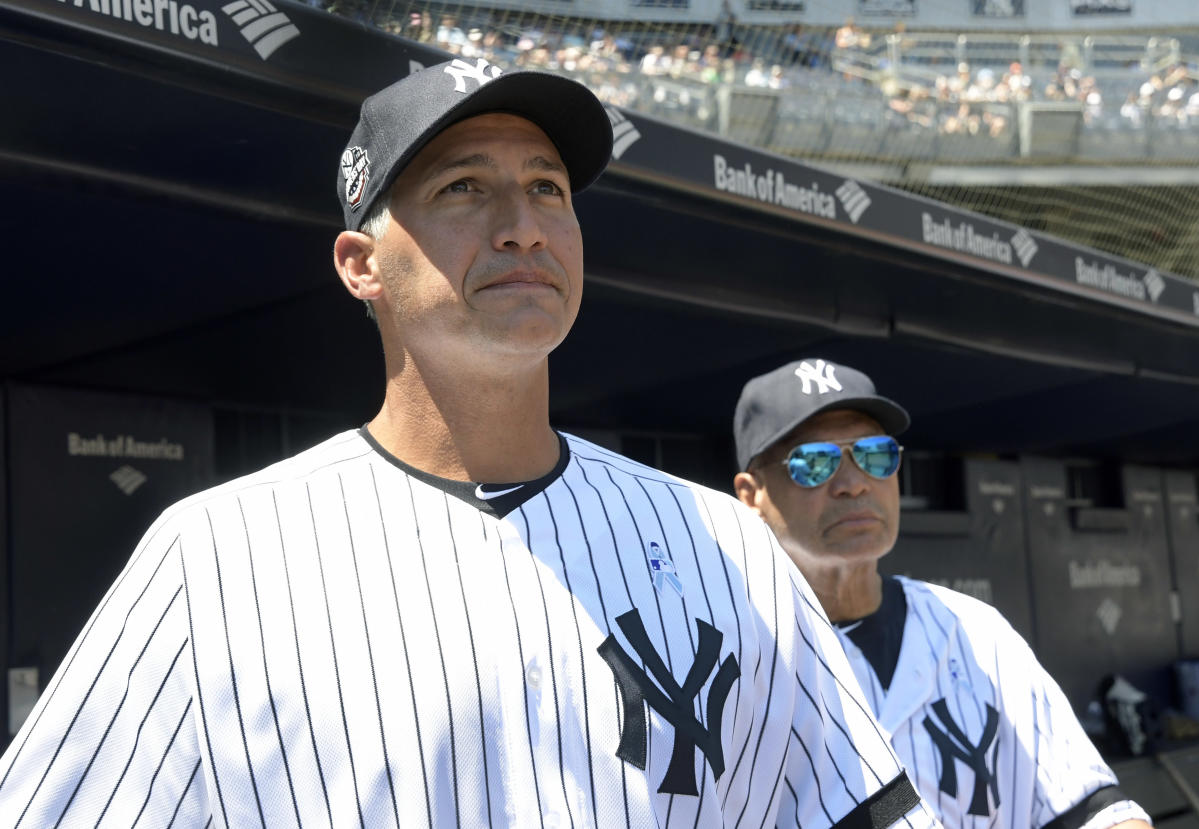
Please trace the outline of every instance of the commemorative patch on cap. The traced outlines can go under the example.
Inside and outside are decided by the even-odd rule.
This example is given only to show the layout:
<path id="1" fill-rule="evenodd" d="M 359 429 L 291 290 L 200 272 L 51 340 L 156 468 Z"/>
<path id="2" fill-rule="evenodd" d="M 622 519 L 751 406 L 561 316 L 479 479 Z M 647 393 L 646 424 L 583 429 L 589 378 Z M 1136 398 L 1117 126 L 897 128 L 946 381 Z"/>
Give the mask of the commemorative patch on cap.
<path id="1" fill-rule="evenodd" d="M 369 177 L 370 165 L 368 153 L 363 147 L 353 146 L 345 150 L 341 159 L 341 170 L 345 183 L 345 200 L 350 209 L 356 211 L 361 207 L 363 197 Z"/>

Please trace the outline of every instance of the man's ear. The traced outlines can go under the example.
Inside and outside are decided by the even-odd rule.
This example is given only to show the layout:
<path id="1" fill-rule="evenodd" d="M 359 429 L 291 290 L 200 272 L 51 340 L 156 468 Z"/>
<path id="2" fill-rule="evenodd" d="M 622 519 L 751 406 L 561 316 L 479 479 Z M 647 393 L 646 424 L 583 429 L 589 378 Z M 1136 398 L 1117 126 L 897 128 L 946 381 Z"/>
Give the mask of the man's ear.
<path id="1" fill-rule="evenodd" d="M 738 472 L 734 478 L 734 491 L 738 499 L 744 504 L 749 507 L 760 516 L 761 512 L 759 505 L 759 494 L 763 489 L 753 472 Z"/>
<path id="2" fill-rule="evenodd" d="M 372 237 L 364 233 L 353 231 L 342 231 L 336 239 L 334 246 L 334 265 L 346 289 L 356 298 L 368 301 L 376 299 L 382 295 L 383 287 L 374 253 L 375 241 Z"/>

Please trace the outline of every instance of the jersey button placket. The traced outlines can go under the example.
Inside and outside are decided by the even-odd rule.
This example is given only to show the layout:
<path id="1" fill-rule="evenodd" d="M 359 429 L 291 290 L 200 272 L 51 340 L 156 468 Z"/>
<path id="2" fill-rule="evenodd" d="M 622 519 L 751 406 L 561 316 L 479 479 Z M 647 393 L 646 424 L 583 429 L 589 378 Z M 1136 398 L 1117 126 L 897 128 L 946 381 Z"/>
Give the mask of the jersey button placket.
<path id="1" fill-rule="evenodd" d="M 525 679 L 528 704 L 528 712 L 529 726 L 533 742 L 536 747 L 540 742 L 540 734 L 543 674 L 535 656 L 527 664 L 525 670 Z"/>

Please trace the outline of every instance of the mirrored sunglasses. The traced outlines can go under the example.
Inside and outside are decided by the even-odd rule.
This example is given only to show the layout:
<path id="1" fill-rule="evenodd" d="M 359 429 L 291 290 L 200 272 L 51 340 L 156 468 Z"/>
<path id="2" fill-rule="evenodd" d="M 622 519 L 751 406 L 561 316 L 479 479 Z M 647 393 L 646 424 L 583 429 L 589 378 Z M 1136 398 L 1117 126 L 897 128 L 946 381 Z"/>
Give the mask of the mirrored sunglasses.
<path id="1" fill-rule="evenodd" d="M 838 469 L 843 455 L 842 446 L 850 446 L 850 455 L 861 470 L 872 478 L 883 480 L 895 474 L 900 464 L 902 447 L 892 436 L 869 436 L 854 441 L 838 443 L 826 442 L 805 443 L 794 447 L 783 462 L 791 479 L 798 485 L 805 488 L 814 488 L 826 483 Z"/>

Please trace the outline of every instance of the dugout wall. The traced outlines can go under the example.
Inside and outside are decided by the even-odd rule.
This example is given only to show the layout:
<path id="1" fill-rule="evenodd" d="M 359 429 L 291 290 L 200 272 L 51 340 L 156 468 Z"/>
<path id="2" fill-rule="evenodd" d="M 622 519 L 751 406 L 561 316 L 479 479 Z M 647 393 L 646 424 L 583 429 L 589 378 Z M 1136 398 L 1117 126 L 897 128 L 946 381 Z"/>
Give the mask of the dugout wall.
<path id="1" fill-rule="evenodd" d="M 1164 475 L 1168 535 L 1170 542 L 1172 568 L 1178 597 L 1180 621 L 1180 644 L 1181 656 L 1186 659 L 1199 658 L 1199 499 L 1197 495 L 1197 478 L 1193 472 L 1178 470 L 1165 470 Z"/>
<path id="2" fill-rule="evenodd" d="M 19 672 L 9 685 L 20 694 L 31 686 L 42 690 L 156 516 L 169 504 L 210 485 L 213 479 L 212 415 L 206 406 L 145 397 L 15 384 L 6 389 L 9 406 L 7 476 L 11 483 L 8 564 L 11 626 L 7 667 Z M 22 721 L 28 699 L 13 707 L 14 718 Z"/>
<path id="3" fill-rule="evenodd" d="M 9 715 L 10 684 L 14 681 L 10 674 L 9 645 L 11 636 L 10 583 L 10 569 L 7 565 L 10 546 L 10 536 L 8 524 L 9 482 L 9 473 L 7 461 L 7 451 L 9 440 L 7 412 L 7 393 L 0 387 L 0 542 L 5 566 L 0 566 L 0 669 L 4 669 L 4 682 L 0 683 L 0 708 L 6 728 L 0 731 L 0 744 L 7 745 L 10 733 L 17 730 Z"/>
<path id="4" fill-rule="evenodd" d="M 1170 666 L 1179 656 L 1177 626 L 1173 609 L 1170 555 L 1161 470 L 1127 465 L 1120 470 L 1120 491 L 1124 506 L 1091 505 L 1072 498 L 1067 466 L 1063 461 L 1025 457 L 1021 462 L 1027 508 L 1028 546 L 1038 655 L 1077 707 L 1093 696 L 1100 678 L 1118 672 L 1161 701 L 1172 698 Z"/>
<path id="5" fill-rule="evenodd" d="M 964 463 L 964 480 L 949 485 L 964 487 L 965 511 L 937 511 L 903 510 L 899 539 L 893 551 L 882 560 L 882 571 L 934 582 L 971 595 L 998 608 L 1018 632 L 1031 642 L 1033 635 L 1033 621 L 1029 590 L 1028 561 L 1020 470 L 1020 465 L 1013 461 L 968 459 Z"/>

